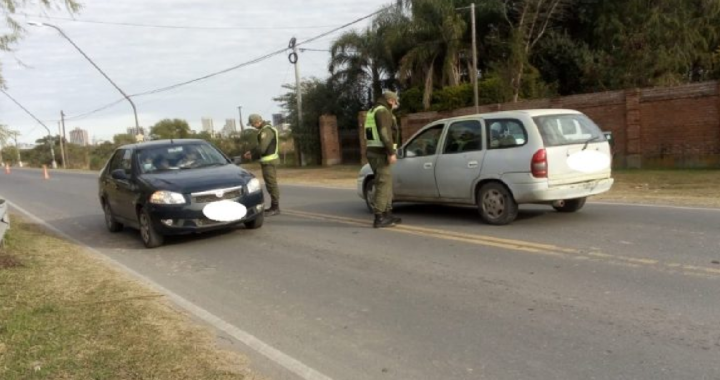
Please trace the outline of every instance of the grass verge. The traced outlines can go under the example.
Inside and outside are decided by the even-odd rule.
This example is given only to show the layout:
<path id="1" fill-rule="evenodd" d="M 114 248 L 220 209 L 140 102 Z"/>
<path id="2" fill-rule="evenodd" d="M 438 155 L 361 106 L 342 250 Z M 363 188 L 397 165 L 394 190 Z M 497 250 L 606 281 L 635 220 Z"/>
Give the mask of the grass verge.
<path id="1" fill-rule="evenodd" d="M 247 368 L 247 361 L 238 354 L 218 349 L 215 345 L 214 334 L 210 329 L 200 327 L 164 300 L 162 295 L 149 290 L 85 251 L 80 247 L 48 234 L 38 227 L 14 215 L 12 229 L 8 231 L 4 248 L 0 248 L 0 379 L 8 380 L 21 379 L 257 379 Z"/>

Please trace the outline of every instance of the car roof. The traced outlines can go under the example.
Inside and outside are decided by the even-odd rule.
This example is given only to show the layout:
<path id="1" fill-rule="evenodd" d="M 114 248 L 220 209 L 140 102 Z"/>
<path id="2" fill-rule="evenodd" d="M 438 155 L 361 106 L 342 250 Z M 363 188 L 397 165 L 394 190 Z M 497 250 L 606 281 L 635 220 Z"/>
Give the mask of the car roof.
<path id="1" fill-rule="evenodd" d="M 118 149 L 129 149 L 142 150 L 148 148 L 153 148 L 162 147 L 181 144 L 185 145 L 190 144 L 196 144 L 207 143 L 207 141 L 200 139 L 165 139 L 161 140 L 155 140 L 123 145 Z"/>
<path id="2" fill-rule="evenodd" d="M 471 119 L 479 117 L 484 118 L 492 118 L 515 117 L 522 115 L 533 117 L 549 115 L 568 114 L 582 114 L 578 111 L 569 109 L 528 109 L 526 110 L 517 110 L 501 111 L 468 115 L 447 118 L 435 121 L 435 123 Z"/>

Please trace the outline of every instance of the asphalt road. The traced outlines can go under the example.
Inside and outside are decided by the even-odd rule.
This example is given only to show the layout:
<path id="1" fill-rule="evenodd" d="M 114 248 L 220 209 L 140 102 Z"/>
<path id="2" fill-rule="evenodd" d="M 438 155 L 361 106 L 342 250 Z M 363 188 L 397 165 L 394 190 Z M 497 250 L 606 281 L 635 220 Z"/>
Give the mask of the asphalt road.
<path id="1" fill-rule="evenodd" d="M 255 353 L 253 359 L 262 371 L 276 378 L 387 379 L 720 379 L 720 210 L 590 203 L 578 214 L 558 214 L 548 207 L 522 207 L 518 220 L 510 226 L 494 227 L 481 224 L 474 209 L 416 205 L 397 205 L 395 212 L 405 220 L 403 226 L 388 230 L 370 229 L 370 216 L 353 190 L 281 185 L 283 214 L 267 220 L 263 229 L 252 231 L 246 229 L 170 239 L 167 245 L 155 250 L 145 250 L 136 232 L 107 233 L 97 198 L 96 175 L 53 172 L 48 181 L 36 170 L 14 170 L 11 175 L 0 173 L 0 195 L 58 229 L 200 307 L 227 324 L 251 335 L 306 367 L 317 371 L 298 376 Z M 245 353 L 254 351 L 227 336 L 224 341 Z"/>

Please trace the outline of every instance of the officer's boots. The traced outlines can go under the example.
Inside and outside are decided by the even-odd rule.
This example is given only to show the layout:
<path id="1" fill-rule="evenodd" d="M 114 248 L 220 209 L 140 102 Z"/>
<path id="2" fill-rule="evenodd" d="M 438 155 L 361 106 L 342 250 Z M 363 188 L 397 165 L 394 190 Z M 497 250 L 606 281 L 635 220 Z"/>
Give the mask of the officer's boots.
<path id="1" fill-rule="evenodd" d="M 267 216 L 274 216 L 280 214 L 280 211 L 279 206 L 277 203 L 273 203 L 270 208 L 265 210 L 264 215 Z"/>
<path id="2" fill-rule="evenodd" d="M 382 228 L 395 226 L 395 224 L 392 218 L 389 217 L 384 213 L 380 214 L 375 214 L 375 217 L 373 225 L 374 228 Z"/>
<path id="3" fill-rule="evenodd" d="M 400 224 L 402 223 L 402 219 L 401 218 L 394 215 L 393 215 L 391 211 L 387 211 L 389 212 L 384 213 L 384 216 L 392 220 L 394 224 Z"/>

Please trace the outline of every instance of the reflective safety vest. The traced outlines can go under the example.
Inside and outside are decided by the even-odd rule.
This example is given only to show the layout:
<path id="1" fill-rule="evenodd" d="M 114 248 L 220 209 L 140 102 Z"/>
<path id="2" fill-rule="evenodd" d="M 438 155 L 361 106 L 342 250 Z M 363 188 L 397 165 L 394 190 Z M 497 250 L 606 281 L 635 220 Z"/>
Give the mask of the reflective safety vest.
<path id="1" fill-rule="evenodd" d="M 386 106 L 380 105 L 368 111 L 366 116 L 364 128 L 365 128 L 365 134 L 367 142 L 367 147 L 379 147 L 381 148 L 385 146 L 380 139 L 375 118 L 375 115 L 378 110 L 382 108 L 389 112 Z M 393 149 L 397 149 L 397 144 L 393 144 Z"/>
<path id="2" fill-rule="evenodd" d="M 279 159 L 279 135 L 277 129 L 270 125 L 267 125 L 260 129 L 258 136 L 258 143 L 261 135 L 265 129 L 270 129 L 273 134 L 274 134 L 275 138 L 275 147 L 271 154 L 265 155 L 268 152 L 261 152 L 261 156 L 260 161 L 262 163 L 266 163 L 274 160 Z"/>

